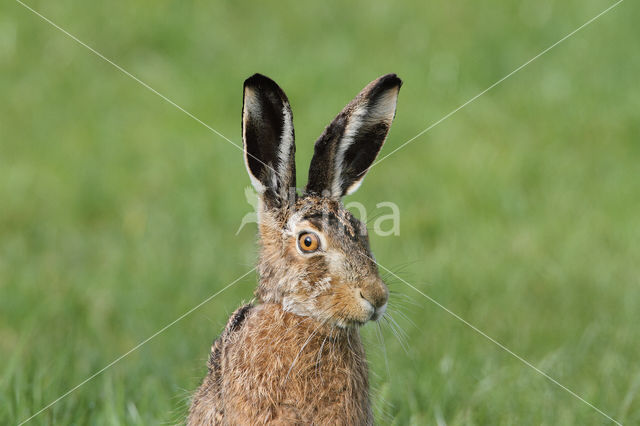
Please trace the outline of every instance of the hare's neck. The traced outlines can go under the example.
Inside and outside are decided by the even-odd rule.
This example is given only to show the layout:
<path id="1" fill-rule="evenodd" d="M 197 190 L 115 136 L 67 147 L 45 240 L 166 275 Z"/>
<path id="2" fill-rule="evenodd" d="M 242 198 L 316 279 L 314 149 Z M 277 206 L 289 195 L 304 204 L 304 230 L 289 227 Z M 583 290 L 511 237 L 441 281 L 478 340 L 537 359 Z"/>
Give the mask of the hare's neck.
<path id="1" fill-rule="evenodd" d="M 359 362 L 364 360 L 364 349 L 361 342 L 359 330 L 355 328 L 342 328 L 320 321 L 308 316 L 301 316 L 284 310 L 282 305 L 274 303 L 264 303 L 262 307 L 269 318 L 270 334 L 278 337 L 277 341 L 286 342 L 293 348 L 297 348 L 301 356 L 317 356 L 320 360 L 330 357 L 332 362 L 337 364 Z"/>
<path id="2" fill-rule="evenodd" d="M 266 389 L 265 394 L 279 396 L 288 404 L 295 403 L 305 419 L 310 418 L 324 412 L 326 421 L 318 422 L 324 424 L 338 412 L 354 416 L 347 424 L 370 424 L 370 417 L 368 368 L 358 329 L 351 328 L 343 329 L 326 325 L 309 317 L 302 317 L 283 310 L 281 305 L 273 303 L 264 303 L 257 306 L 250 320 L 253 324 L 246 328 L 248 334 L 245 338 L 255 346 L 254 350 L 246 350 L 243 359 L 254 354 L 258 362 L 251 361 L 245 366 L 239 367 L 243 377 L 247 377 L 246 369 L 257 368 L 256 376 L 268 378 L 260 384 Z"/>

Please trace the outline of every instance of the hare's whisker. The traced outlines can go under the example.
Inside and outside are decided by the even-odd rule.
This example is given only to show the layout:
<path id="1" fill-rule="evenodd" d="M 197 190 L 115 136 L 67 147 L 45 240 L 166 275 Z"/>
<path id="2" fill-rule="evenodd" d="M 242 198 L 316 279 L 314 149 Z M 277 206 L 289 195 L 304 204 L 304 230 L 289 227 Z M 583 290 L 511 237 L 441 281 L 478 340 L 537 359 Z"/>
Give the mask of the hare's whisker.
<path id="1" fill-rule="evenodd" d="M 378 337 L 381 344 L 386 367 L 387 375 L 388 380 L 391 380 L 391 377 L 389 365 L 387 353 L 386 346 L 381 328 L 381 324 L 378 322 L 376 322 L 376 333 Z"/>
<path id="2" fill-rule="evenodd" d="M 396 328 L 394 324 L 386 313 L 384 317 L 385 322 L 389 327 L 389 328 L 394 336 L 395 336 L 406 355 L 409 355 L 407 345 L 404 338 L 399 332 Z"/>
<path id="3" fill-rule="evenodd" d="M 388 309 L 390 313 L 397 314 L 410 324 L 415 327 L 417 327 L 417 326 L 414 321 L 403 312 L 395 306 L 393 306 Z"/>
<path id="4" fill-rule="evenodd" d="M 329 336 L 328 334 L 327 336 L 325 336 L 320 347 L 319 353 L 316 360 L 316 375 L 318 375 L 319 371 L 320 364 L 322 356 L 323 349 L 326 342 Z M 322 376 L 320 374 L 321 380 L 323 380 Z"/>
<path id="5" fill-rule="evenodd" d="M 325 323 L 321 323 L 314 331 L 306 340 L 297 354 L 292 363 L 285 377 L 285 383 L 288 379 L 290 374 L 300 355 L 304 349 L 317 332 L 324 324 Z"/>
<path id="6" fill-rule="evenodd" d="M 333 319 L 334 315 L 333 315 L 322 321 L 319 324 L 311 334 L 306 340 L 300 349 L 293 361 L 285 377 L 285 384 L 292 370 L 299 358 L 302 352 L 307 345 L 319 330 L 323 327 L 332 319 Z M 335 307 L 337 303 L 335 303 L 328 307 L 321 312 L 324 313 L 331 310 Z"/>
<path id="7" fill-rule="evenodd" d="M 408 339 L 409 336 L 408 335 L 405 331 L 387 311 L 387 315 L 390 320 L 395 326 L 405 339 Z"/>

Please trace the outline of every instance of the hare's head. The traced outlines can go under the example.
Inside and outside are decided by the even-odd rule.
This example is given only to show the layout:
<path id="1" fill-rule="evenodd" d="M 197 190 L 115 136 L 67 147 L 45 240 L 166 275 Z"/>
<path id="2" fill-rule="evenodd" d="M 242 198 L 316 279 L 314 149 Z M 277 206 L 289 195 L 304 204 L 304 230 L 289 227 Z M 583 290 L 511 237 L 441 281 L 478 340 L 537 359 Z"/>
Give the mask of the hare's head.
<path id="1" fill-rule="evenodd" d="M 261 301 L 279 303 L 288 311 L 341 327 L 355 326 L 378 318 L 384 313 L 389 292 L 380 277 L 370 249 L 366 226 L 344 208 L 340 198 L 357 190 L 384 143 L 395 114 L 398 93 L 402 83 L 395 74 L 385 75 L 367 85 L 326 128 L 316 143 L 307 185 L 300 196 L 296 189 L 294 130 L 291 109 L 286 95 L 275 82 L 257 73 L 245 81 L 242 123 L 245 162 L 253 185 L 260 197 L 259 220 L 261 247 L 259 266 L 260 281 L 256 294 Z"/>

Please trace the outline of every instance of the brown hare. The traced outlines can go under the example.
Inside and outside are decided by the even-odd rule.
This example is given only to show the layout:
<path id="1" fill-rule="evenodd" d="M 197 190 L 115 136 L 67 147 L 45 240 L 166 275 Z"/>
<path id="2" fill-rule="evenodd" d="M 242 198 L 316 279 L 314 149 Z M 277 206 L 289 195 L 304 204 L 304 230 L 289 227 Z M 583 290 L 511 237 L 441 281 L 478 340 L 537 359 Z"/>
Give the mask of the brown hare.
<path id="1" fill-rule="evenodd" d="M 257 302 L 241 307 L 233 313 L 220 337 L 213 343 L 208 363 L 208 374 L 193 398 L 188 418 L 189 425 L 290 424 L 318 424 L 365 425 L 374 423 L 369 397 L 368 368 L 358 328 L 369 320 L 377 320 L 385 313 L 389 291 L 380 277 L 370 249 L 366 226 L 342 206 L 341 198 L 357 189 L 383 145 L 394 117 L 401 80 L 394 74 L 382 76 L 365 87 L 326 128 L 315 144 L 307 185 L 300 196 L 296 190 L 294 128 L 288 99 L 279 86 L 269 78 L 256 74 L 245 81 L 242 117 L 242 129 L 245 163 L 253 185 L 259 194 L 259 213 L 260 254 L 258 265 L 259 282 L 255 294 Z"/>

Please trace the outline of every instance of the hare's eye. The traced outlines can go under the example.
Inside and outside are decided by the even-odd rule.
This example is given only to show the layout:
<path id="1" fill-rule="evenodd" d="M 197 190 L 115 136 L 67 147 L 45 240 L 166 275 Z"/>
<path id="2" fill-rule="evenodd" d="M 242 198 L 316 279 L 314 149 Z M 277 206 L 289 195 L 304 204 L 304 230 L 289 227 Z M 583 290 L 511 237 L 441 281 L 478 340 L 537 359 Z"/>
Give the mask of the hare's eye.
<path id="1" fill-rule="evenodd" d="M 310 253 L 314 252 L 319 249 L 320 243 L 319 236 L 314 233 L 310 232 L 304 232 L 299 235 L 298 241 L 298 245 L 301 251 L 305 253 Z"/>

